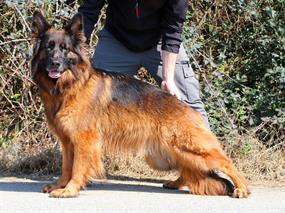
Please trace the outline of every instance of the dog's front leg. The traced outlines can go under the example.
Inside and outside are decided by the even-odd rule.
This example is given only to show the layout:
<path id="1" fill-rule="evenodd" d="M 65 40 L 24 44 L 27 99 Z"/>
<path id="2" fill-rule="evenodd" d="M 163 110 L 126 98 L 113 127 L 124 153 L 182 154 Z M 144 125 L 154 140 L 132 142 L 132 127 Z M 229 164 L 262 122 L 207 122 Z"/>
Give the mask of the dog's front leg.
<path id="1" fill-rule="evenodd" d="M 87 131 L 77 135 L 73 143 L 74 147 L 74 155 L 72 171 L 72 176 L 65 188 L 53 190 L 50 194 L 51 197 L 63 197 L 61 198 L 70 197 L 75 197 L 79 195 L 80 188 L 84 186 L 87 180 L 93 176 L 100 174 L 102 169 L 101 154 L 101 147 L 97 138 L 93 131 Z"/>
<path id="2" fill-rule="evenodd" d="M 67 185 L 70 180 L 72 175 L 72 171 L 74 154 L 74 148 L 72 143 L 68 140 L 61 140 L 62 156 L 62 166 L 61 171 L 62 169 L 62 174 L 60 178 L 54 183 L 50 184 L 45 184 L 42 188 L 42 192 L 46 193 L 50 193 L 52 191 L 56 189 L 63 188 Z"/>

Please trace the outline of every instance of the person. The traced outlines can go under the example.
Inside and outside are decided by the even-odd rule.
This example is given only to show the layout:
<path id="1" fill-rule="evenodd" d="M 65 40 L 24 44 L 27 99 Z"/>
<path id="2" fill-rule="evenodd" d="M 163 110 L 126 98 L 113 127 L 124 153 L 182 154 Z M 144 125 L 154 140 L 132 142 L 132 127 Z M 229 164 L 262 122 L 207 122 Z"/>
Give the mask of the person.
<path id="1" fill-rule="evenodd" d="M 161 86 L 165 90 L 201 113 L 207 127 L 209 128 L 209 124 L 207 115 L 200 97 L 199 83 L 192 69 L 182 41 L 182 29 L 188 7 L 188 0 L 109 0 L 106 11 L 106 19 L 104 28 L 98 34 L 98 42 L 92 60 L 92 64 L 95 69 L 101 69 L 106 71 L 119 72 L 132 76 L 136 74 L 137 70 L 141 67 L 146 68 Z M 84 0 L 77 11 L 83 15 L 84 23 L 84 32 L 87 39 L 89 39 L 96 23 L 97 23 L 101 10 L 105 4 L 105 0 Z"/>

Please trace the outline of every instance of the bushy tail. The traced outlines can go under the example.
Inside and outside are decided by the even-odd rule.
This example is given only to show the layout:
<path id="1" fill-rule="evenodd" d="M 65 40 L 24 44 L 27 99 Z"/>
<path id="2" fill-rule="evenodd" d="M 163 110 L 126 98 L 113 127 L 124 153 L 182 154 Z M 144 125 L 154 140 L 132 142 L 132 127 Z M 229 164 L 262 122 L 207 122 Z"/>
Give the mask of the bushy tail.
<path id="1" fill-rule="evenodd" d="M 221 180 L 212 178 L 207 174 L 199 173 L 198 171 L 194 171 L 192 172 L 188 171 L 183 173 L 183 175 L 188 177 L 183 177 L 187 180 L 192 180 L 187 182 L 187 185 L 189 189 L 192 194 L 207 195 L 226 195 L 230 194 L 229 188 L 228 188 L 226 183 Z"/>

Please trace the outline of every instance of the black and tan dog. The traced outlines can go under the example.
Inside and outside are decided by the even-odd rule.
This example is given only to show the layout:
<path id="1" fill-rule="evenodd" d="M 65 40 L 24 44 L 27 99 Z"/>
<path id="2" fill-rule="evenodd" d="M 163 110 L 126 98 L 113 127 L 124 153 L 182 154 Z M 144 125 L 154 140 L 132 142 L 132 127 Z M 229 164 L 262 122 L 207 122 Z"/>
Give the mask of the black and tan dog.
<path id="1" fill-rule="evenodd" d="M 147 83 L 115 73 L 106 73 L 93 69 L 87 56 L 84 44 L 85 37 L 82 31 L 82 18 L 80 14 L 75 15 L 69 25 L 63 30 L 53 30 L 40 12 L 34 12 L 32 37 L 34 44 L 34 53 L 32 61 L 32 72 L 33 78 L 39 88 L 39 93 L 44 105 L 49 128 L 60 141 L 62 148 L 62 174 L 56 183 L 43 186 L 43 191 L 49 193 L 53 197 L 73 197 L 78 195 L 81 187 L 91 178 L 103 174 L 102 158 L 105 153 L 132 153 L 143 152 L 147 163 L 153 168 L 160 170 L 177 170 L 181 174 L 176 181 L 167 182 L 164 187 L 176 189 L 187 185 L 193 194 L 206 195 L 223 195 L 230 194 L 234 197 L 240 198 L 247 197 L 249 192 L 245 179 L 238 173 L 233 164 L 222 149 L 217 139 L 204 125 L 200 114 L 196 112 L 172 96 Z"/>

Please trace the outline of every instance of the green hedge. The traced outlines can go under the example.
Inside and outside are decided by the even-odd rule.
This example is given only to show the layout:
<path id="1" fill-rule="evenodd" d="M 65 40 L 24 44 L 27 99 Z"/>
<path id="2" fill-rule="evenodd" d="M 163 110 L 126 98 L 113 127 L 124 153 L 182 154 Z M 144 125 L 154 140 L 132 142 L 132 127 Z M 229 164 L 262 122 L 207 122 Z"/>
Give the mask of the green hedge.
<path id="1" fill-rule="evenodd" d="M 233 131 L 246 132 L 254 127 L 260 139 L 267 141 L 273 139 L 279 142 L 284 141 L 285 113 L 285 0 L 271 0 L 267 1 L 259 0 L 241 1 L 190 1 L 190 8 L 184 34 L 187 41 L 189 53 L 193 60 L 193 65 L 199 73 L 203 82 L 203 96 L 211 122 L 218 134 L 223 135 Z"/>

